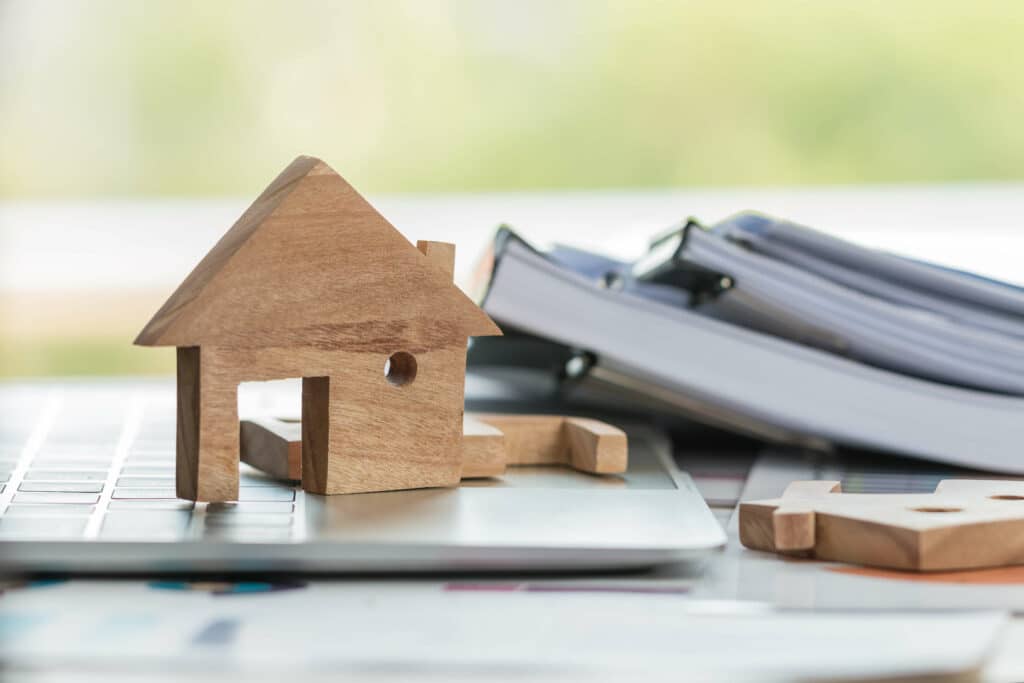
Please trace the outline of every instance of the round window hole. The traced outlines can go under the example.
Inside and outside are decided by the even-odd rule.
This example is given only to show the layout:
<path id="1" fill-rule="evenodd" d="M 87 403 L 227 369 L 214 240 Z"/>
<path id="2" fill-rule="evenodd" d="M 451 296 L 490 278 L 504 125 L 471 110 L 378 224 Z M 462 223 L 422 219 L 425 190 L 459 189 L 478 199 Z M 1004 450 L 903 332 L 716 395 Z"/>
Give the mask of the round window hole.
<path id="1" fill-rule="evenodd" d="M 394 386 L 404 386 L 413 382 L 417 373 L 417 362 L 413 355 L 403 351 L 400 351 L 393 354 L 385 361 L 384 370 L 384 374 L 388 382 Z"/>
<path id="2" fill-rule="evenodd" d="M 953 507 L 947 507 L 932 506 L 928 507 L 922 507 L 910 508 L 913 511 L 928 513 L 950 513 L 961 512 L 963 508 Z"/>
<path id="3" fill-rule="evenodd" d="M 1024 495 L 1002 494 L 998 495 L 994 495 L 988 497 L 993 500 L 1012 501 L 1024 501 Z"/>

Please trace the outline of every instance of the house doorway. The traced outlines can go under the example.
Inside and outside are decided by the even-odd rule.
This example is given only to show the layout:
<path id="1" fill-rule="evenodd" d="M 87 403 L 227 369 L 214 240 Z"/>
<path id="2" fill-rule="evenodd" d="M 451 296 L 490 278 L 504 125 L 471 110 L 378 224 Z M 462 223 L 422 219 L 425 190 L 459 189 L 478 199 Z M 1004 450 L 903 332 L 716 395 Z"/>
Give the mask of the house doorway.
<path id="1" fill-rule="evenodd" d="M 238 388 L 238 413 L 240 421 L 255 417 L 272 417 L 285 421 L 300 422 L 302 414 L 302 378 L 279 379 L 281 380 L 242 382 Z"/>
<path id="2" fill-rule="evenodd" d="M 302 480 L 304 488 L 315 492 L 326 485 L 327 454 L 329 434 L 330 378 L 322 376 L 241 383 L 238 389 L 238 413 L 240 422 L 253 421 L 253 424 L 243 424 L 241 429 L 240 450 L 241 461 L 253 464 L 259 463 L 258 468 L 283 479 Z M 288 443 L 301 442 L 301 450 L 290 446 L 278 456 L 273 455 L 269 462 L 265 460 L 267 451 L 262 438 L 254 435 L 265 429 L 270 429 L 277 437 L 286 439 Z M 246 448 L 259 447 L 261 455 L 246 452 Z M 242 473 L 248 465 L 242 464 Z"/>

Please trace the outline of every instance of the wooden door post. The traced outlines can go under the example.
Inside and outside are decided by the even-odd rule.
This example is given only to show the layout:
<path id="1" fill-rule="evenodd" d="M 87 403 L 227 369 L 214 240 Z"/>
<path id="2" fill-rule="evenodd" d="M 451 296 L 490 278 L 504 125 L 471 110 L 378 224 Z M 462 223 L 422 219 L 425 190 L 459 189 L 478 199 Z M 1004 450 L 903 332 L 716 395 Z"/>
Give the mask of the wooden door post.
<path id="1" fill-rule="evenodd" d="M 239 484 L 239 441 L 237 399 L 237 385 L 228 376 L 217 372 L 210 360 L 210 354 L 198 347 L 179 347 L 177 351 L 177 395 L 176 492 L 179 497 L 197 501 L 217 502 L 238 500 Z"/>

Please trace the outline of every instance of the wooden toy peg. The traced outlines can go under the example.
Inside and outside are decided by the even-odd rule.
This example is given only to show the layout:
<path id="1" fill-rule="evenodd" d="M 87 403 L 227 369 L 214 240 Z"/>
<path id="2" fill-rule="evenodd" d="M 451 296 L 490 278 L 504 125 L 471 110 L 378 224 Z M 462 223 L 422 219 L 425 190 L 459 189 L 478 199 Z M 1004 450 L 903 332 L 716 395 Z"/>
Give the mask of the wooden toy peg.
<path id="1" fill-rule="evenodd" d="M 178 347 L 177 495 L 199 501 L 230 501 L 238 498 L 240 432 L 236 405 L 239 382 L 303 377 L 302 482 L 307 491 L 328 494 L 456 485 L 460 479 L 463 400 L 467 337 L 502 334 L 490 318 L 453 284 L 454 246 L 432 241 L 414 246 L 327 164 L 313 157 L 299 157 L 268 186 L 157 312 L 135 340 L 137 345 Z"/>
<path id="2" fill-rule="evenodd" d="M 1024 481 L 994 480 L 944 480 L 929 494 L 841 494 L 838 481 L 793 482 L 779 499 L 741 502 L 739 520 L 740 540 L 747 548 L 886 568 L 923 571 L 944 571 L 1024 564 Z"/>
<path id="3" fill-rule="evenodd" d="M 814 497 L 827 493 L 840 492 L 840 483 L 828 481 L 811 481 L 809 482 L 792 482 L 784 494 L 792 500 L 785 502 L 773 511 L 772 522 L 775 546 L 780 551 L 805 551 L 813 549 L 815 544 L 815 514 L 813 509 L 799 499 L 810 496 Z"/>

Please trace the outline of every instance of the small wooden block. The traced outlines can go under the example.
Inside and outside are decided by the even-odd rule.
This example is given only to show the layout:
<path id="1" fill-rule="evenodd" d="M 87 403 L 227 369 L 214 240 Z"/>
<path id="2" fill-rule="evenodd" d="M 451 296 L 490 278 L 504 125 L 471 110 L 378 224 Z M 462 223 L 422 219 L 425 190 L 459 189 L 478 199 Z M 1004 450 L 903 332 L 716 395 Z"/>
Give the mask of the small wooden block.
<path id="1" fill-rule="evenodd" d="M 421 240 L 417 242 L 417 249 L 426 256 L 429 261 L 440 269 L 447 278 L 451 279 L 454 277 L 455 257 L 455 244 L 449 243 Z"/>
<path id="2" fill-rule="evenodd" d="M 302 430 L 300 421 L 269 418 L 241 421 L 240 426 L 241 460 L 275 478 L 286 480 L 302 481 Z"/>
<path id="3" fill-rule="evenodd" d="M 588 418 L 566 417 L 563 427 L 569 451 L 569 464 L 576 470 L 600 474 L 625 472 L 628 464 L 628 444 L 626 434 L 621 430 L 609 424 Z"/>
<path id="4" fill-rule="evenodd" d="M 779 499 L 741 502 L 739 522 L 740 540 L 747 548 L 886 568 L 921 571 L 944 571 L 1024 564 L 1024 481 L 994 480 L 944 480 L 929 494 L 841 494 L 838 482 L 793 482 Z"/>

